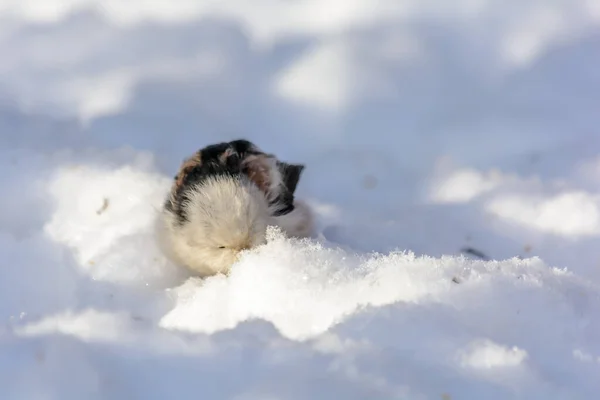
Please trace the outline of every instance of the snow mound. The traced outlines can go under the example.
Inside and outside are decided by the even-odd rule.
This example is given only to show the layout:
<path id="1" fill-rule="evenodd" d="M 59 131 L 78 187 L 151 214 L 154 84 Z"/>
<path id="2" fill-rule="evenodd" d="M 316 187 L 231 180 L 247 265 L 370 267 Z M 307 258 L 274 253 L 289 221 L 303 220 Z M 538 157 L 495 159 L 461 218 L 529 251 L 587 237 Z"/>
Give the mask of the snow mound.
<path id="1" fill-rule="evenodd" d="M 9 316 L 0 364 L 13 366 L 3 385 L 4 398 L 34 398 L 39 391 L 59 399 L 69 392 L 76 398 L 126 398 L 130 392 L 194 399 L 198 378 L 206 387 L 199 392 L 222 398 L 292 397 L 290 389 L 307 399 L 328 392 L 332 398 L 429 398 L 433 396 L 471 394 L 504 398 L 514 393 L 555 399 L 580 398 L 599 389 L 592 376 L 600 353 L 600 321 L 592 317 L 600 305 L 598 285 L 564 269 L 550 267 L 538 258 L 481 261 L 453 255 L 434 257 L 401 250 L 382 252 L 359 251 L 330 241 L 323 236 L 302 240 L 285 237 L 277 228 L 271 227 L 266 245 L 245 252 L 228 277 L 218 275 L 201 281 L 166 261 L 154 244 L 154 218 L 169 188 L 170 178 L 147 163 L 135 160 L 129 163 L 87 162 L 76 167 L 66 160 L 51 167 L 45 185 L 52 209 L 38 235 L 25 243 L 38 249 L 60 247 L 62 256 L 33 255 L 5 234 L 0 243 L 12 252 L 12 262 L 24 268 L 6 275 L 20 290 L 5 292 L 4 315 Z M 229 385 L 208 384 L 233 374 L 247 377 Z M 25 290 L 23 274 L 38 275 L 42 279 Z M 329 207 L 319 207 L 325 217 L 331 214 Z M 35 296 L 48 300 L 41 304 L 31 302 Z M 78 385 L 72 386 L 69 376 L 78 376 Z M 164 381 L 178 375 L 177 384 Z M 157 378 L 147 382 L 141 375 Z"/>
<path id="2" fill-rule="evenodd" d="M 487 207 L 490 212 L 517 224 L 542 231 L 566 237 L 589 236 L 596 236 L 600 231 L 600 196 L 583 191 L 561 193 L 549 198 L 526 196 L 504 196 L 493 200 Z"/>
<path id="3" fill-rule="evenodd" d="M 470 345 L 468 349 L 464 351 L 462 358 L 462 365 L 468 367 L 479 369 L 488 369 L 506 367 L 512 367 L 520 365 L 527 357 L 527 352 L 515 346 L 511 348 L 497 344 L 488 340 L 486 341 L 478 341 Z"/>
<path id="4" fill-rule="evenodd" d="M 418 259 L 412 254 L 397 253 L 373 256 L 353 254 L 309 240 L 300 241 L 286 238 L 275 231 L 271 231 L 267 245 L 246 254 L 234 267 L 229 277 L 214 277 L 204 281 L 191 280 L 173 291 L 177 301 L 175 308 L 161 320 L 161 326 L 210 333 L 221 329 L 232 328 L 240 322 L 255 318 L 265 319 L 273 323 L 287 338 L 300 339 L 321 334 L 346 317 L 367 306 L 380 306 L 402 301 L 418 302 L 422 298 L 436 298 L 439 292 L 448 290 L 453 284 L 445 264 L 454 264 L 455 260 L 444 261 L 425 258 Z"/>
<path id="5" fill-rule="evenodd" d="M 160 323 L 165 328 L 207 333 L 233 328 L 240 322 L 253 319 L 262 319 L 272 322 L 284 336 L 296 340 L 302 340 L 322 334 L 347 318 L 361 311 L 393 304 L 429 304 L 452 303 L 456 294 L 464 291 L 460 285 L 470 287 L 474 281 L 492 281 L 499 288 L 511 281 L 518 286 L 520 281 L 538 287 L 552 285 L 558 275 L 568 277 L 563 271 L 549 268 L 535 259 L 485 263 L 469 260 L 459 257 L 418 257 L 408 252 L 393 252 L 389 254 L 355 254 L 311 240 L 287 239 L 274 229 L 270 232 L 269 243 L 246 254 L 234 267 L 229 277 L 218 276 L 203 280 L 191 279 L 174 289 L 175 308 L 163 317 Z"/>
<path id="6" fill-rule="evenodd" d="M 56 209 L 44 230 L 52 240 L 70 248 L 81 271 L 95 280 L 136 285 L 164 285 L 165 281 L 178 277 L 178 270 L 168 263 L 156 245 L 153 229 L 156 215 L 170 187 L 171 180 L 164 176 L 133 164 L 115 168 L 83 165 L 58 168 L 48 185 Z M 71 188 L 79 188 L 75 193 Z"/>

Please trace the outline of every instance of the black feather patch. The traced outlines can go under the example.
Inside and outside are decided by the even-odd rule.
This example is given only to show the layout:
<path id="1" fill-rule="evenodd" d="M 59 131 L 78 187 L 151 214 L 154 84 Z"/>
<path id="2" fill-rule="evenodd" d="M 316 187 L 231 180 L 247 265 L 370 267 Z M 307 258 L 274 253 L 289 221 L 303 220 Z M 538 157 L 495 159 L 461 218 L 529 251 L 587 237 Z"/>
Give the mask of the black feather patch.
<path id="1" fill-rule="evenodd" d="M 165 206 L 168 210 L 178 215 L 181 224 L 188 220 L 182 207 L 183 203 L 189 200 L 190 188 L 212 176 L 227 175 L 234 177 L 241 177 L 241 175 L 251 176 L 249 169 L 244 163 L 248 156 L 265 156 L 269 158 L 274 158 L 274 156 L 263 152 L 253 143 L 245 139 L 239 139 L 228 142 L 223 142 L 209 145 L 197 151 L 187 164 L 175 178 L 174 192 Z M 294 210 L 294 194 L 305 166 L 300 164 L 290 164 L 285 162 L 277 161 L 277 166 L 282 178 L 282 184 L 277 196 L 270 205 L 279 205 L 279 210 L 275 215 L 284 215 Z"/>
<path id="2" fill-rule="evenodd" d="M 278 166 L 281 174 L 283 183 L 287 190 L 293 194 L 295 191 L 298 183 L 300 179 L 302 173 L 306 166 L 299 164 L 289 164 L 285 162 L 278 162 Z"/>

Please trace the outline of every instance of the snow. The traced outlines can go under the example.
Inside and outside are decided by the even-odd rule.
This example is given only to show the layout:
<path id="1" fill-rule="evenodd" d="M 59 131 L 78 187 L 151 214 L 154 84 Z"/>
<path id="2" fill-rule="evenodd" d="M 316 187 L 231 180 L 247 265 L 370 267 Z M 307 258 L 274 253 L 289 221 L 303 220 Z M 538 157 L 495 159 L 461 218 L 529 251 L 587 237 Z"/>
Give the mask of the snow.
<path id="1" fill-rule="evenodd" d="M 598 241 L 600 234 L 600 137 L 597 107 L 600 96 L 600 6 L 593 0 L 459 0 L 448 4 L 430 0 L 169 1 L 0 0 L 0 182 L 0 250 L 4 256 L 0 279 L 0 398 L 5 399 L 378 399 L 594 399 L 600 388 L 600 279 Z M 245 253 L 228 278 L 219 275 L 202 281 L 164 259 L 153 240 L 154 219 L 181 160 L 202 145 L 244 137 L 288 161 L 307 165 L 297 192 L 317 211 L 318 236 L 309 240 L 288 239 L 272 228 L 267 245 Z"/>

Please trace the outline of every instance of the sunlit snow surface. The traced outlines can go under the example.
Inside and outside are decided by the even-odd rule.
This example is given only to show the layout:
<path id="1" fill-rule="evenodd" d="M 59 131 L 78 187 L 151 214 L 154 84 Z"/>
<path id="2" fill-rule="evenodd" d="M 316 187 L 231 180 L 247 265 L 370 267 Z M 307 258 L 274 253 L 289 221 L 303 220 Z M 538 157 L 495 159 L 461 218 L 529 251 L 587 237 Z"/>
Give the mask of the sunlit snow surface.
<path id="1" fill-rule="evenodd" d="M 588 0 L 461 0 L 448 3 L 430 0 L 210 1 L 0 1 L 0 140 L 0 250 L 4 255 L 0 284 L 0 399 L 232 399 L 237 400 L 370 399 L 596 399 L 600 390 L 600 78 L 600 2 Z M 318 234 L 310 240 L 287 239 L 273 228 L 266 245 L 245 253 L 228 278 L 217 276 L 201 281 L 166 261 L 154 243 L 153 222 L 181 160 L 202 145 L 245 137 L 283 159 L 308 166 L 297 191 L 317 212 Z M 465 251 L 469 248 L 484 254 L 483 260 Z"/>

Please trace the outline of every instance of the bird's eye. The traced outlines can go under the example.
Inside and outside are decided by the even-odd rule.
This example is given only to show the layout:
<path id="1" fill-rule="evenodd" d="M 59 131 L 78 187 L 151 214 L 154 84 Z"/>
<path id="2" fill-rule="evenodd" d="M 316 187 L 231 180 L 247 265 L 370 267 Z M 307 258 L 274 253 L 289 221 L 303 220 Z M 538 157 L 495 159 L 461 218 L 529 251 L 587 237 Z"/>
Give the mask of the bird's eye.
<path id="1" fill-rule="evenodd" d="M 220 246 L 217 248 L 221 249 L 225 249 L 225 246 Z"/>

